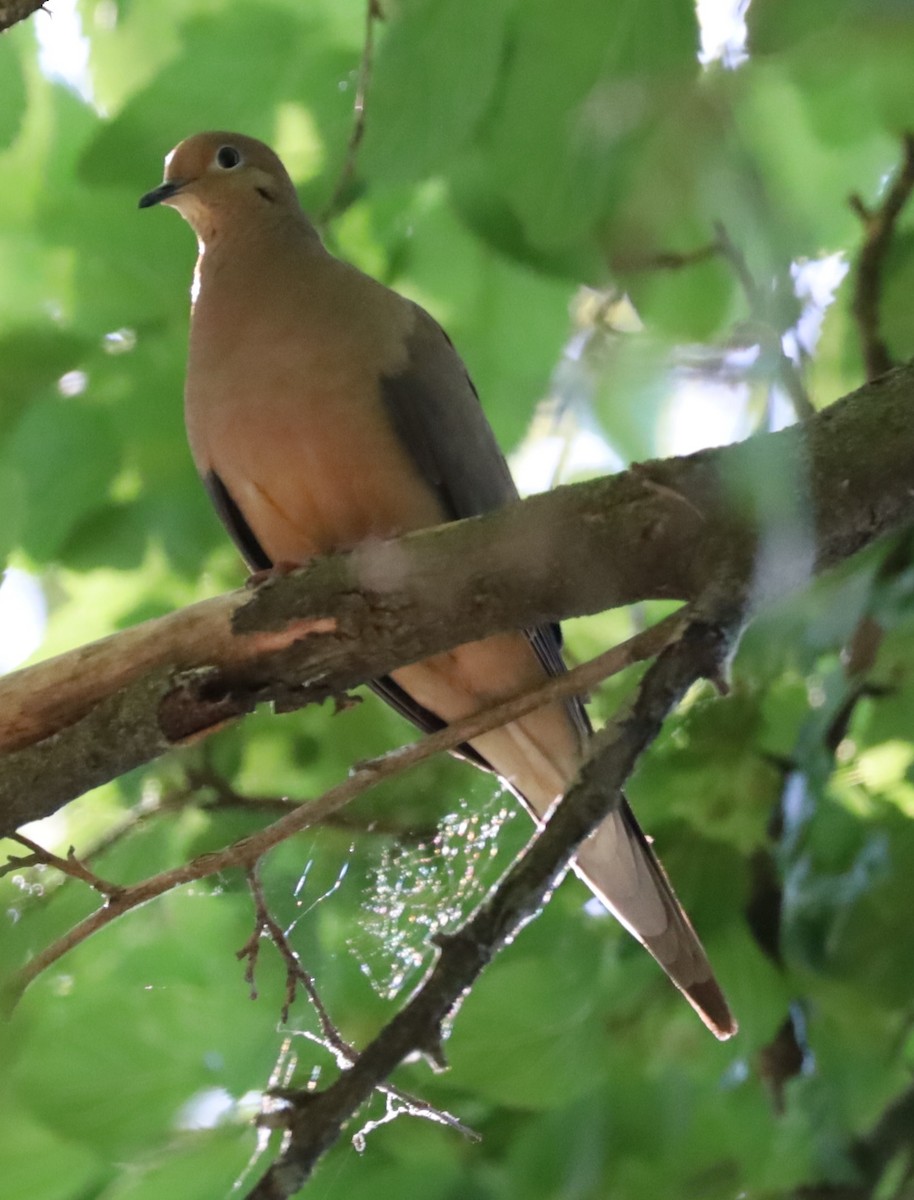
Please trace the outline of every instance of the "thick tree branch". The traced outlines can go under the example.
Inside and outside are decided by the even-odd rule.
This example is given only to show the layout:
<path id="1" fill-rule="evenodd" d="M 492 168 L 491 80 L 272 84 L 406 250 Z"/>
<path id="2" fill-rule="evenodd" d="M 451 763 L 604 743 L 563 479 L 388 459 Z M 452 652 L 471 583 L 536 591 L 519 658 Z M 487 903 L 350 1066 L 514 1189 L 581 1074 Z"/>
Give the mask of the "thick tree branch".
<path id="1" fill-rule="evenodd" d="M 634 663 L 656 655 L 686 627 L 687 615 L 677 613 L 573 670 L 549 680 L 533 691 L 525 692 L 454 723 L 407 746 L 360 764 L 347 778 L 312 802 L 302 803 L 265 828 L 217 851 L 209 852 L 183 864 L 127 886 L 102 888 L 109 901 L 29 960 L 6 984 L 3 1006 L 10 1010 L 33 980 L 71 950 L 116 919 L 175 888 L 232 868 L 252 869 L 264 855 L 291 836 L 328 819 L 334 813 L 383 780 L 399 775 L 413 766 L 524 715 L 550 701 L 574 695 Z M 95 886 L 97 877 L 86 871 L 82 877 Z M 42 854 L 41 862 L 54 865 L 54 856 Z"/>
<path id="2" fill-rule="evenodd" d="M 654 740 L 666 716 L 696 678 L 717 676 L 741 612 L 728 605 L 727 610 L 713 613 L 689 626 L 680 640 L 666 649 L 645 675 L 634 702 L 598 736 L 593 753 L 546 824 L 492 894 L 460 931 L 439 939 L 439 956 L 421 987 L 340 1077 L 323 1092 L 303 1091 L 289 1098 L 288 1138 L 279 1157 L 249 1194 L 248 1200 L 287 1200 L 303 1186 L 321 1155 L 339 1138 L 345 1123 L 407 1057 L 421 1052 L 440 1062 L 443 1026 L 458 1002 L 502 946 L 540 910 L 579 845 L 619 803 L 622 788 L 642 751 Z"/>
<path id="3" fill-rule="evenodd" d="M 318 701 L 405 664 L 489 633 L 597 611 L 647 598 L 695 598 L 709 586 L 739 592 L 749 584 L 768 599 L 804 584 L 812 573 L 836 564 L 875 539 L 914 520 L 914 366 L 907 365 L 858 390 L 798 427 L 687 457 L 643 464 L 619 475 L 537 496 L 497 513 L 315 561 L 305 569 L 249 592 L 219 597 L 0 680 L 0 834 L 52 812 L 77 795 L 269 700 L 287 709 Z"/>

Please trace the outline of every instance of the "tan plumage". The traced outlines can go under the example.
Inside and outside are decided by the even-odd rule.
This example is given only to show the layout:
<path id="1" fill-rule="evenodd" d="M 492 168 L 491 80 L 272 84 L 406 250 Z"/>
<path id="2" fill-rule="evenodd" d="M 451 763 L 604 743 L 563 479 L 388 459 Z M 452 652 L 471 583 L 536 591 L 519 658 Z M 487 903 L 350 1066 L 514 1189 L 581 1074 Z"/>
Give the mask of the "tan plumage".
<path id="1" fill-rule="evenodd" d="M 197 233 L 200 251 L 195 278 L 186 392 L 186 421 L 193 457 L 223 519 L 252 569 L 288 562 L 490 510 L 513 500 L 517 494 L 464 367 L 446 336 L 424 310 L 329 254 L 301 209 L 292 183 L 276 155 L 261 143 L 238 134 L 214 131 L 188 138 L 167 157 L 165 182 L 140 200 L 142 207 L 162 202 L 178 209 Z M 736 1029 L 700 944 L 626 803 L 579 852 L 576 870 L 630 931 L 644 943 L 719 1038 Z M 401 670 L 374 687 L 421 727 L 431 729 L 562 670 L 558 639 L 552 629 L 490 637 Z M 498 772 L 536 817 L 543 815 L 574 777 L 589 729 L 581 705 L 556 703 L 474 741 L 466 753 L 480 765 Z"/>

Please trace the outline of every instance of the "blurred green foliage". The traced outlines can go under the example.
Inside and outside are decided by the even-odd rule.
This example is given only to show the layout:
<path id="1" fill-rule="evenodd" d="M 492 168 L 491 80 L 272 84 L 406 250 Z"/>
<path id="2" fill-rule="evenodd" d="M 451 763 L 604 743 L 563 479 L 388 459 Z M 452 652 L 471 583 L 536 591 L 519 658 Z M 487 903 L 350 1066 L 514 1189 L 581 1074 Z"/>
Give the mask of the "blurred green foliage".
<path id="1" fill-rule="evenodd" d="M 802 1185 L 846 1185 L 883 1200 L 910 1194 L 909 1158 L 863 1173 L 853 1148 L 911 1081 L 914 926 L 909 917 L 914 848 L 914 584 L 907 541 L 899 539 L 762 613 L 742 641 L 729 697 L 696 687 L 643 764 L 631 792 L 742 1020 L 741 1036 L 717 1046 L 642 951 L 607 918 L 585 914 L 583 889 L 569 881 L 483 978 L 455 1020 L 446 1075 L 410 1064 L 401 1081 L 483 1133 L 479 1146 L 440 1126 L 403 1118 L 370 1134 L 364 1156 L 341 1144 L 311 1186 L 322 1199 L 520 1200 L 711 1200 L 795 1194 Z M 914 119 L 914 11 L 895 0 L 753 0 L 746 61 L 735 70 L 699 65 L 699 23 L 686 0 L 383 0 L 363 143 L 326 235 L 335 250 L 432 308 L 462 351 L 505 448 L 521 443 L 539 400 L 550 394 L 565 424 L 623 459 L 762 428 L 775 417 L 776 364 L 756 350 L 760 322 L 779 339 L 802 310 L 797 269 L 831 255 L 849 262 L 861 237 L 847 194 L 875 198 Z M 363 0 L 78 0 L 89 55 L 84 94 L 42 72 L 35 33 L 50 26 L 42 12 L 0 40 L 0 555 L 40 575 L 52 612 L 41 654 L 53 653 L 240 582 L 241 570 L 201 491 L 185 447 L 180 406 L 193 238 L 172 213 L 136 211 L 174 142 L 204 127 L 238 128 L 271 141 L 287 161 L 309 209 L 324 215 L 345 166 L 365 23 Z M 302 1000 L 281 1029 L 282 969 L 264 944 L 253 1003 L 235 955 L 253 925 L 244 881 L 227 876 L 176 893 L 116 924 L 45 973 L 0 1032 L 0 1175 L 4 1200 L 208 1200 L 258 1171 L 252 1096 L 272 1082 L 332 1074 L 331 1056 L 299 1035 L 316 1024 Z M 486 779 L 449 760 L 390 783 L 355 807 L 354 827 L 321 829 L 280 848 L 264 868 L 267 895 L 345 1036 L 358 1046 L 374 1033 L 418 977 L 429 932 L 478 900 L 529 833 Z M 133 881 L 263 824 L 260 813 L 181 802 L 185 768 L 202 764 L 198 748 L 106 787 L 71 806 L 35 835 L 55 848 L 87 850 L 132 814 L 148 813 L 98 857 L 101 875 Z M 245 796 L 309 798 L 342 777 L 350 764 L 410 736 L 395 716 L 371 699 L 347 713 L 261 714 L 212 740 L 205 763 Z M 22 869 L 2 879 L 2 966 L 11 971 L 92 909 L 93 898 L 47 871 Z M 862 381 L 847 278 L 805 349 L 812 396 L 820 408 Z M 910 354 L 913 217 L 905 219 L 887 268 L 884 326 L 895 354 Z M 592 654 L 663 611 L 652 606 L 573 623 L 567 642 L 575 658 Z M 755 305 L 719 255 L 677 270 L 644 269 L 659 254 L 687 255 L 710 243 L 721 220 L 758 287 Z M 770 523 L 803 553 L 802 488 L 774 480 Z M 879 632 L 877 655 L 853 672 L 847 655 L 865 618 Z M 771 1050 L 790 1012 L 796 1018 L 793 1068 L 776 1069 Z M 596 715 L 612 713 L 638 675 L 616 677 L 593 700 Z M 595 304 L 579 287 L 627 289 L 631 304 Z"/>

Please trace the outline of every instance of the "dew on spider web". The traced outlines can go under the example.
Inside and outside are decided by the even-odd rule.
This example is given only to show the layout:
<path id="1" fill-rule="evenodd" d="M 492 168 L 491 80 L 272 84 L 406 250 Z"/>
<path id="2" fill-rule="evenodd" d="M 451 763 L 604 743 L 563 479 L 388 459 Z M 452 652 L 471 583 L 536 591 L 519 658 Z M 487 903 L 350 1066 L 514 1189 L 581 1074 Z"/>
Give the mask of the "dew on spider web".
<path id="1" fill-rule="evenodd" d="M 249 1159 L 232 1184 L 231 1193 L 238 1193 L 245 1186 L 269 1147 L 269 1142 L 275 1123 L 272 1119 L 279 1110 L 286 1105 L 286 1101 L 271 1095 L 271 1089 L 288 1088 L 293 1080 L 299 1057 L 293 1047 L 293 1040 L 291 1036 L 286 1036 L 283 1041 L 267 1085 L 260 1098 L 260 1120 L 255 1122 L 257 1132 L 255 1146 Z"/>
<path id="2" fill-rule="evenodd" d="M 368 885 L 365 912 L 358 933 L 349 940 L 349 947 L 358 960 L 362 972 L 384 999 L 394 999 L 428 963 L 433 938 L 459 926 L 487 894 L 513 856 L 515 838 L 505 836 L 505 828 L 518 813 L 513 799 L 506 790 L 499 790 L 486 805 L 461 799 L 455 811 L 443 818 L 433 839 L 415 844 L 391 843 L 384 848 Z"/>
<path id="3" fill-rule="evenodd" d="M 314 863 L 314 858 L 310 856 L 307 860 L 295 887 L 292 894 L 298 899 L 305 887 L 312 867 Z"/>
<path id="4" fill-rule="evenodd" d="M 349 870 L 349 858 L 355 851 L 354 845 L 349 846 L 349 855 L 343 858 L 335 878 L 317 895 L 305 903 L 302 896 L 306 889 L 311 871 L 315 861 L 313 856 L 308 859 L 293 890 L 297 911 L 295 917 L 284 930 L 285 935 L 289 936 L 298 924 L 320 904 L 328 899 L 341 888 Z"/>

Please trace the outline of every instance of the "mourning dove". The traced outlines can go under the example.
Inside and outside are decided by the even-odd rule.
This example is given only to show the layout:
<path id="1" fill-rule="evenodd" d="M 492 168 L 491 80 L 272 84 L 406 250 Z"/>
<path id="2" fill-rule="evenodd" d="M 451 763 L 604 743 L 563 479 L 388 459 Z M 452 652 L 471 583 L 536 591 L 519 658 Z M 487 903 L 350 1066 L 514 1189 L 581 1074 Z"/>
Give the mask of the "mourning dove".
<path id="1" fill-rule="evenodd" d="M 517 499 L 516 489 L 466 370 L 447 335 L 422 308 L 330 254 L 299 203 L 293 183 L 278 157 L 265 144 L 234 132 L 207 132 L 186 139 L 166 157 L 165 181 L 140 199 L 140 208 L 163 203 L 177 209 L 195 231 L 200 249 L 194 276 L 185 415 L 194 461 L 223 522 L 252 570 L 266 570 L 276 563 L 303 563 L 313 556 L 491 511 Z M 737 1029 L 699 940 L 625 800 L 576 855 L 575 870 L 619 921 L 644 944 L 720 1039 Z M 564 670 L 557 626 L 485 638 L 396 671 L 372 685 L 383 698 L 422 729 L 435 729 Z M 500 776 L 538 821 L 574 779 L 591 728 L 579 701 L 549 705 L 463 747 L 467 758 Z"/>

